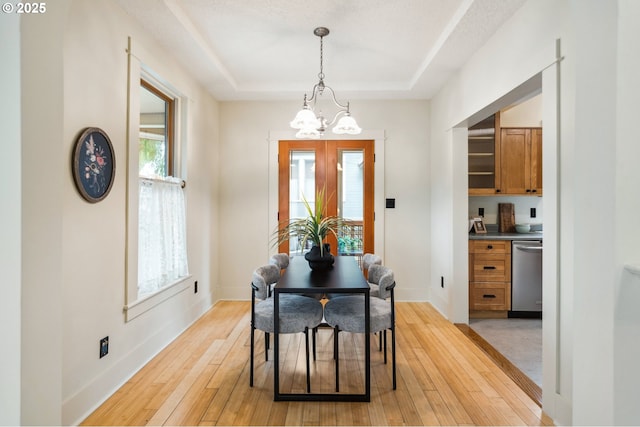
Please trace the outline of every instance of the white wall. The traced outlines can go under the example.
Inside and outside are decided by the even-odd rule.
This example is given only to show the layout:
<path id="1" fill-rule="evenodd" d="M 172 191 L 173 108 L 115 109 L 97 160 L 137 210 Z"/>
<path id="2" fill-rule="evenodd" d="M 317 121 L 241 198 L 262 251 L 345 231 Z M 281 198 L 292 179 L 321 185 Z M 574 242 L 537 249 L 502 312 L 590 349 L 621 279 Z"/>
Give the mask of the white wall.
<path id="1" fill-rule="evenodd" d="M 560 38 L 563 58 L 557 76 L 554 65 L 543 73 L 545 84 L 559 82 L 559 92 L 552 86 L 543 87 L 543 98 L 551 93 L 559 95 L 559 126 L 552 125 L 545 135 L 545 164 L 556 172 L 545 184 L 545 220 L 551 215 L 554 225 L 554 237 L 545 232 L 545 240 L 552 239 L 552 251 L 560 257 L 557 272 L 545 272 L 544 290 L 557 305 L 551 317 L 558 323 L 544 327 L 544 347 L 557 349 L 554 354 L 545 353 L 545 379 L 543 385 L 543 409 L 560 424 L 610 425 L 616 422 L 637 423 L 639 411 L 634 399 L 640 371 L 623 350 L 629 342 L 637 342 L 639 317 L 630 304 L 637 308 L 639 293 L 633 287 L 639 280 L 622 271 L 622 264 L 639 258 L 635 233 L 629 233 L 637 207 L 637 158 L 637 145 L 633 141 L 633 118 L 637 117 L 638 79 L 638 56 L 633 54 L 638 38 L 637 30 L 632 28 L 639 15 L 636 3 L 626 0 L 615 2 L 595 0 L 591 1 L 528 1 L 467 64 L 432 101 L 432 163 L 439 166 L 433 169 L 433 218 L 460 218 L 457 207 L 464 206 L 464 186 L 456 187 L 457 176 L 466 170 L 465 153 L 452 144 L 466 142 L 450 129 L 485 107 L 496 104 L 520 84 L 552 64 L 554 40 Z M 454 222 L 450 231 L 452 260 L 432 261 L 432 290 L 439 288 L 438 271 L 454 268 L 466 271 L 465 236 Z M 448 292 L 432 292 L 434 302 L 454 318 L 465 315 L 450 298 L 466 286 L 466 279 L 461 277 Z M 453 198 L 439 188 L 453 188 Z M 638 346 L 630 345 L 631 355 L 638 354 Z M 546 133 L 548 119 L 554 116 L 544 112 Z M 545 110 L 556 110 L 544 100 Z M 623 304 L 622 296 L 632 298 Z M 434 239 L 432 247 L 442 243 Z"/>
<path id="2" fill-rule="evenodd" d="M 544 68 L 552 63 L 555 57 L 554 45 L 564 22 L 565 2 L 538 1 L 526 3 L 467 63 L 432 100 L 431 157 L 432 185 L 432 227 L 434 234 L 440 225 L 449 223 L 448 227 L 438 230 L 439 235 L 432 240 L 432 250 L 439 261 L 433 260 L 431 284 L 431 297 L 435 304 L 454 322 L 467 322 L 468 308 L 460 298 L 452 299 L 452 293 L 466 294 L 468 276 L 462 264 L 467 255 L 467 218 L 469 213 L 466 172 L 467 164 L 466 134 L 456 136 L 455 126 L 464 125 L 467 119 L 484 111 L 486 116 L 517 101 L 522 96 L 500 102 L 501 98 L 530 80 Z M 452 286 L 441 289 L 440 284 L 440 275 L 449 273 L 453 277 Z M 450 253 L 453 258 L 442 259 L 442 253 Z M 440 249 L 440 254 L 435 253 L 435 247 Z M 454 144 L 454 140 L 459 140 L 460 144 Z"/>
<path id="3" fill-rule="evenodd" d="M 269 216 L 274 217 L 278 212 L 269 212 L 269 171 L 278 165 L 269 163 L 269 147 L 267 142 L 270 132 L 286 133 L 289 122 L 300 106 L 299 102 L 223 102 L 221 106 L 221 171 L 223 182 L 220 192 L 220 241 L 225 242 L 221 252 L 221 265 L 230 267 L 221 269 L 220 281 L 216 290 L 216 297 L 226 299 L 247 299 L 250 295 L 248 285 L 251 273 L 257 266 L 267 263 L 270 252 L 269 242 L 272 230 L 269 226 Z M 375 248 L 376 252 L 384 252 L 384 262 L 396 271 L 398 298 L 404 300 L 424 300 L 428 298 L 425 278 L 429 267 L 429 244 L 430 239 L 429 214 L 429 103 L 424 101 L 351 101 L 351 110 L 363 129 L 384 130 L 387 137 L 384 147 L 385 174 L 384 178 L 385 196 L 396 198 L 396 208 L 376 213 L 376 217 L 385 216 L 385 248 Z M 247 117 L 251 118 L 251 126 L 247 125 Z"/>
<path id="4" fill-rule="evenodd" d="M 467 119 L 484 110 L 487 115 L 512 104 L 516 99 L 509 99 L 511 93 L 552 63 L 555 58 L 555 39 L 561 36 L 566 25 L 566 2 L 529 1 L 474 55 L 458 74 L 440 92 L 432 101 L 432 196 L 434 232 L 438 223 L 450 223 L 449 230 L 441 230 L 441 237 L 432 241 L 433 252 L 444 244 L 445 254 L 450 254 L 450 258 L 438 253 L 432 260 L 431 299 L 453 322 L 468 322 L 468 282 L 467 215 L 479 206 L 469 207 L 466 176 L 467 164 L 466 135 L 459 135 L 452 127 L 465 124 Z M 565 408 L 562 396 L 571 397 L 571 384 L 565 384 L 560 390 L 559 409 L 544 407 L 546 411 L 560 422 L 570 423 L 570 411 Z M 442 271 L 453 276 L 451 286 L 441 289 L 439 279 Z M 571 372 L 571 359 L 564 359 L 563 364 L 564 372 Z M 556 393 L 545 391 L 544 396 L 552 396 Z M 549 390 L 554 390 L 556 384 L 552 384 Z M 545 197 L 548 190 L 545 183 Z"/>
<path id="5" fill-rule="evenodd" d="M 640 375 L 637 365 L 640 358 L 640 312 L 637 307 L 640 300 L 640 277 L 621 270 L 623 263 L 640 267 L 640 246 L 638 242 L 637 214 L 640 210 L 640 197 L 638 197 L 638 187 L 640 183 L 640 169 L 637 164 L 640 157 L 640 146 L 637 142 L 637 138 L 628 138 L 636 133 L 640 107 L 637 101 L 640 94 L 640 85 L 637 77 L 640 73 L 640 60 L 637 43 L 640 38 L 640 27 L 636 24 L 640 13 L 640 1 L 621 1 L 619 5 L 618 21 L 617 80 L 617 97 L 616 113 L 617 117 L 616 212 L 616 271 L 620 274 L 615 283 L 614 358 L 614 396 L 615 424 L 640 425 L 640 414 L 636 399 Z"/>
<path id="6" fill-rule="evenodd" d="M 469 216 L 478 216 L 478 208 L 484 208 L 484 219 L 486 224 L 498 225 L 498 205 L 501 203 L 514 203 L 515 219 L 516 223 L 524 223 L 539 224 L 543 223 L 543 208 L 542 197 L 522 196 L 470 196 L 468 207 Z M 536 218 L 530 216 L 532 207 L 536 209 Z"/>
<path id="7" fill-rule="evenodd" d="M 21 187 L 20 183 L 21 167 L 20 120 L 21 116 L 20 87 L 20 26 L 18 17 L 3 13 L 0 17 L 0 49 L 3 65 L 0 69 L 0 91 L 3 95 L 0 99 L 0 174 L 0 196 L 3 201 L 3 207 L 0 211 L 0 270 L 3 276 L 0 286 L 0 335 L 3 340 L 3 350 L 0 355 L 0 425 L 20 425 L 20 385 L 21 305 L 21 219 Z M 8 351 L 4 349 L 16 349 L 16 351 Z"/>
<path id="8" fill-rule="evenodd" d="M 28 117 L 23 126 L 23 259 L 22 409 L 21 424 L 76 424 L 160 350 L 211 306 L 211 282 L 217 279 L 217 246 L 212 243 L 217 227 L 218 105 L 169 54 L 156 47 L 132 20 L 111 1 L 102 0 L 89 2 L 79 0 L 47 4 L 47 12 L 36 21 L 24 20 L 22 32 L 22 98 Z M 199 292 L 195 294 L 192 287 L 128 323 L 124 319 L 127 150 L 127 40 L 130 35 L 135 43 L 138 58 L 171 83 L 189 98 L 185 165 L 186 179 L 189 267 L 194 279 L 199 281 Z M 79 132 L 87 126 L 100 127 L 109 135 L 114 147 L 116 162 L 114 186 L 107 198 L 96 204 L 89 204 L 77 193 L 70 169 L 73 146 Z M 98 359 L 99 339 L 108 335 L 110 339 L 109 355 Z"/>
<path id="9" fill-rule="evenodd" d="M 573 386 L 574 424 L 610 424 L 614 422 L 613 409 L 613 346 L 614 290 L 616 278 L 616 223 L 605 219 L 616 217 L 616 180 L 617 146 L 616 142 L 617 88 L 616 74 L 617 56 L 617 2 L 592 1 L 572 3 L 572 29 L 576 42 L 573 52 L 575 59 L 575 135 L 574 168 L 575 185 L 572 194 L 576 214 L 574 220 L 574 292 L 573 365 Z M 586 233 L 591 223 L 599 225 Z M 590 390 L 599 390 L 597 400 Z M 598 196 L 595 204 L 593 194 Z"/>

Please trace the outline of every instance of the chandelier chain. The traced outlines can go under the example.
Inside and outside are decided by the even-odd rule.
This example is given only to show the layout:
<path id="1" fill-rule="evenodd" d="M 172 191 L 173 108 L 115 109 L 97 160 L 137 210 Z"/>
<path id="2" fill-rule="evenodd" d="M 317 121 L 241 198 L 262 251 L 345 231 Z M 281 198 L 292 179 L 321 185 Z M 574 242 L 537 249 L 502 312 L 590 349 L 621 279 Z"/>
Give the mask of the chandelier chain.
<path id="1" fill-rule="evenodd" d="M 318 75 L 318 76 L 321 82 L 324 78 L 323 67 L 323 36 L 320 36 L 320 71 Z"/>

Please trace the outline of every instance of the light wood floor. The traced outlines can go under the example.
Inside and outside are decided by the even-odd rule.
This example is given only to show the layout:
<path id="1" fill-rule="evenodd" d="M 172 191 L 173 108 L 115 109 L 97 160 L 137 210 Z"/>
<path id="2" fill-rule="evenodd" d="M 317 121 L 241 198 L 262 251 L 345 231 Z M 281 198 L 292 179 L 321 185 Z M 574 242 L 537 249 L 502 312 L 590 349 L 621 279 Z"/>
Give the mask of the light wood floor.
<path id="1" fill-rule="evenodd" d="M 377 339 L 372 339 L 372 397 L 370 403 L 298 402 L 273 402 L 272 355 L 265 364 L 263 334 L 256 334 L 255 387 L 249 388 L 249 302 L 220 302 L 135 375 L 84 421 L 83 425 L 447 425 L 553 425 L 551 421 L 531 399 L 481 350 L 452 324 L 445 321 L 429 303 L 397 303 L 397 345 L 398 375 L 397 390 L 392 390 L 390 360 L 385 366 L 382 354 L 377 351 Z M 305 386 L 303 334 L 281 335 L 281 391 L 303 391 Z M 363 375 L 362 360 L 364 338 L 357 334 L 341 333 L 341 392 L 362 392 Z M 318 334 L 317 361 L 312 362 L 312 391 L 332 393 L 334 385 L 331 329 L 321 329 Z"/>

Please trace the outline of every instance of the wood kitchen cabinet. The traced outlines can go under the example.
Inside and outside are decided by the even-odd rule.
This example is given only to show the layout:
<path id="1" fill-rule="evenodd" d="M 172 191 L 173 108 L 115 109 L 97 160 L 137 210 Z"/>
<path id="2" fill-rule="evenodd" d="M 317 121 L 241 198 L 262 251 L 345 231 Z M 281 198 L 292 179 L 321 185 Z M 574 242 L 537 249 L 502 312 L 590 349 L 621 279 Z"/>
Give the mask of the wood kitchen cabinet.
<path id="1" fill-rule="evenodd" d="M 468 143 L 468 189 L 469 195 L 492 195 L 499 193 L 500 179 L 500 117 L 499 112 L 469 128 Z"/>
<path id="2" fill-rule="evenodd" d="M 506 195 L 542 195 L 542 128 L 502 128 L 500 140 L 500 193 Z"/>
<path id="3" fill-rule="evenodd" d="M 511 240 L 469 240 L 469 304 L 470 316 L 474 318 L 474 312 L 483 311 L 506 311 L 511 309 Z"/>

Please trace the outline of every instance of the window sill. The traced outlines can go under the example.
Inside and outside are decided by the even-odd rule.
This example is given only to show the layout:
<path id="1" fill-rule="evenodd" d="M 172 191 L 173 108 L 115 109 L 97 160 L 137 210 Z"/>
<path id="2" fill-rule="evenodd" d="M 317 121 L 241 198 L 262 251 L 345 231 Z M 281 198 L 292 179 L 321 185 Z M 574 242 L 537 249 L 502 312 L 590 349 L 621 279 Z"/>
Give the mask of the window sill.
<path id="1" fill-rule="evenodd" d="M 125 321 L 127 322 L 137 317 L 168 299 L 186 290 L 189 286 L 191 275 L 188 275 L 175 282 L 166 286 L 152 294 L 149 294 L 138 300 L 130 304 L 124 306 L 123 310 L 125 314 Z"/>

